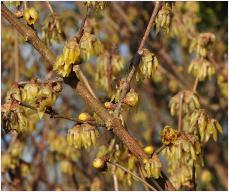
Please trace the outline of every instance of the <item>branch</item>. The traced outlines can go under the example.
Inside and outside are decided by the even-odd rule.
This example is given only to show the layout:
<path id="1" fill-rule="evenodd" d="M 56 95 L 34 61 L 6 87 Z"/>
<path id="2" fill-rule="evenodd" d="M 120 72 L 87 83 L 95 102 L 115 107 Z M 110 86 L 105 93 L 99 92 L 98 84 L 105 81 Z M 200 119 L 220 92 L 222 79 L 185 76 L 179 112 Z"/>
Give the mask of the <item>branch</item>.
<path id="1" fill-rule="evenodd" d="M 64 79 L 64 82 L 68 84 L 75 89 L 76 93 L 85 101 L 86 105 L 94 111 L 105 123 L 108 128 L 111 128 L 115 135 L 127 146 L 131 153 L 137 157 L 141 162 L 148 157 L 137 141 L 131 136 L 129 134 L 125 129 L 122 124 L 120 119 L 114 117 L 105 109 L 101 103 L 92 96 L 88 90 L 82 83 L 83 82 L 78 81 L 76 76 L 73 71 L 68 77 Z M 55 63 L 56 57 L 45 45 L 37 36 L 35 32 L 29 27 L 19 22 L 15 16 L 8 10 L 6 6 L 2 4 L 1 8 L 3 16 L 24 36 L 26 36 L 29 41 L 39 53 L 43 56 L 44 60 L 46 60 L 49 65 L 53 65 Z M 175 190 L 175 189 L 170 182 L 164 173 L 162 171 L 162 177 L 156 181 L 162 185 L 163 185 L 163 189 L 168 190 Z M 159 7 L 159 3 L 156 4 L 157 9 L 156 9 L 158 13 Z M 145 34 L 147 37 L 148 35 L 146 32 Z M 154 12 L 156 16 L 156 11 L 154 11 Z M 153 19 L 155 17 L 153 13 Z"/>
<path id="2" fill-rule="evenodd" d="M 130 83 L 134 75 L 136 68 L 136 67 L 138 64 L 139 63 L 142 52 L 142 50 L 148 37 L 151 30 L 154 22 L 156 18 L 157 14 L 159 11 L 161 7 L 161 2 L 157 2 L 155 3 L 155 7 L 154 9 L 147 27 L 143 37 L 141 41 L 137 52 L 134 58 L 133 59 L 132 68 L 127 77 L 124 83 L 123 88 L 121 91 L 121 94 L 120 99 L 118 103 L 117 107 L 115 111 L 115 116 L 117 117 L 119 114 L 121 108 L 122 102 L 122 101 L 125 97 L 129 89 Z"/>

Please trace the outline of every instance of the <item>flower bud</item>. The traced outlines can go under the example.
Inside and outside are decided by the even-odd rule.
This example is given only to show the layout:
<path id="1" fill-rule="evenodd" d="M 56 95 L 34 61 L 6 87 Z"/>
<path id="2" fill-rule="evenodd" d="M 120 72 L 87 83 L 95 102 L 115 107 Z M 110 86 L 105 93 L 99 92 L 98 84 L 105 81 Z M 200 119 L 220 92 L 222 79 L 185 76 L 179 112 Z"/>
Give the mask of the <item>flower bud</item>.
<path id="1" fill-rule="evenodd" d="M 212 175 L 210 171 L 205 169 L 205 171 L 204 169 L 201 175 L 201 180 L 203 183 L 207 183 L 211 182 L 212 178 Z"/>
<path id="2" fill-rule="evenodd" d="M 103 160 L 100 158 L 96 158 L 95 160 L 94 158 L 93 164 L 92 164 L 94 168 L 99 169 L 103 168 L 105 164 L 104 160 Z"/>
<path id="3" fill-rule="evenodd" d="M 78 117 L 79 120 L 82 121 L 88 121 L 92 119 L 92 117 L 87 113 L 80 113 Z"/>
<path id="4" fill-rule="evenodd" d="M 138 94 L 133 90 L 135 89 L 131 89 L 129 93 L 127 93 L 127 94 L 123 101 L 124 103 L 132 107 L 134 107 L 138 104 L 139 98 Z"/>
<path id="5" fill-rule="evenodd" d="M 145 147 L 144 150 L 146 153 L 146 154 L 151 155 L 152 155 L 154 151 L 154 147 L 150 145 L 149 145 Z"/>

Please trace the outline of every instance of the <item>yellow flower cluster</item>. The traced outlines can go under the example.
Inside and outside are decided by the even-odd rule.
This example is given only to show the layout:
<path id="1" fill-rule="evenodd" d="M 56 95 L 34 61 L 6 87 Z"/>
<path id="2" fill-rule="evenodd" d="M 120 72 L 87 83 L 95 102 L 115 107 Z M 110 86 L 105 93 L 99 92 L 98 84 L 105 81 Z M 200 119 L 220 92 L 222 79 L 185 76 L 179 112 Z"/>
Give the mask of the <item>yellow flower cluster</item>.
<path id="1" fill-rule="evenodd" d="M 80 56 L 80 49 L 78 44 L 76 38 L 71 38 L 65 45 L 63 51 L 63 52 L 58 58 L 53 67 L 54 70 L 58 72 L 57 73 L 63 77 L 65 77 L 69 75 L 69 74 L 72 70 L 73 64 L 79 62 Z"/>
<path id="2" fill-rule="evenodd" d="M 143 167 L 142 172 L 144 176 L 145 177 L 150 178 L 148 177 L 152 177 L 156 179 L 157 179 L 161 176 L 161 172 L 162 164 L 160 160 L 156 154 L 154 155 L 148 160 L 144 160 L 144 166 L 143 164 L 144 168 Z"/>
<path id="3" fill-rule="evenodd" d="M 98 9 L 103 10 L 105 7 L 107 2 L 103 1 L 88 1 L 84 3 L 88 8 L 92 8 L 96 10 L 100 10 Z"/>
<path id="4" fill-rule="evenodd" d="M 223 130 L 221 126 L 217 120 L 209 117 L 207 113 L 202 109 L 198 110 L 195 110 L 192 114 L 190 118 L 190 126 L 193 127 L 198 127 L 198 129 L 201 141 L 207 142 L 209 139 L 212 134 L 214 140 L 217 141 L 217 131 L 222 134 Z"/>
<path id="5" fill-rule="evenodd" d="M 153 78 L 153 76 L 159 64 L 158 60 L 155 54 L 150 52 L 148 49 L 144 48 L 143 51 L 143 53 L 140 62 L 138 66 L 138 69 L 136 73 L 136 80 L 139 81 L 141 79 L 146 79 Z"/>
<path id="6" fill-rule="evenodd" d="M 199 21 L 200 20 L 196 13 L 199 9 L 199 5 L 198 2 L 176 2 L 174 7 L 173 8 L 173 17 L 171 25 L 171 36 L 177 38 L 183 47 L 188 48 L 189 45 L 191 40 L 190 41 L 190 36 L 196 33 L 196 25 Z"/>
<path id="7" fill-rule="evenodd" d="M 171 5 L 170 7 L 169 3 L 165 3 L 162 7 L 160 11 L 158 13 L 156 19 L 156 27 L 158 33 L 162 28 L 167 34 L 169 31 L 170 24 L 172 19 L 171 18 L 172 12 Z"/>
<path id="8" fill-rule="evenodd" d="M 189 164 L 192 165 L 193 161 L 195 161 L 197 160 L 197 156 L 200 155 L 201 151 L 200 144 L 197 138 L 197 137 L 194 136 L 186 133 L 182 133 L 173 143 L 172 145 L 168 145 L 161 153 L 169 160 L 169 162 L 173 163 L 177 161 L 178 162 L 184 162 Z"/>
<path id="9" fill-rule="evenodd" d="M 193 39 L 190 45 L 190 52 L 195 51 L 197 55 L 198 56 L 202 57 L 206 57 L 207 56 L 207 52 L 210 51 L 211 48 L 215 40 L 215 35 L 211 33 L 202 33 L 198 35 L 198 37 Z"/>
<path id="10" fill-rule="evenodd" d="M 67 140 L 68 144 L 73 146 L 76 148 L 80 148 L 84 147 L 86 149 L 90 147 L 95 145 L 96 143 L 97 138 L 99 137 L 99 133 L 97 129 L 93 126 L 90 125 L 86 123 L 81 125 L 76 125 L 68 131 Z"/>
<path id="11" fill-rule="evenodd" d="M 80 49 L 80 55 L 82 59 L 86 61 L 90 59 L 93 56 L 99 55 L 103 50 L 103 45 L 100 41 L 100 40 L 95 37 L 96 36 L 87 32 L 84 32 L 82 37 L 81 38 L 79 43 Z"/>
<path id="12" fill-rule="evenodd" d="M 3 113 L 3 117 L 5 121 L 7 132 L 13 129 L 19 132 L 29 132 L 33 131 L 35 127 L 35 123 L 42 117 L 44 113 L 47 108 L 52 106 L 56 100 L 57 96 L 62 89 L 61 83 L 38 84 L 35 79 L 26 84 L 22 87 L 15 84 L 10 88 L 6 95 L 5 102 L 7 103 L 2 106 Z M 16 102 L 22 102 L 27 104 L 37 109 L 37 111 L 31 109 L 26 107 L 21 106 Z"/>
<path id="13" fill-rule="evenodd" d="M 170 180 L 176 189 L 180 189 L 182 185 L 184 187 L 189 187 L 189 188 L 191 187 L 192 173 L 192 167 L 185 165 L 181 165 L 183 166 L 178 167 L 176 171 L 175 170 L 174 174 L 171 174 Z"/>
<path id="14" fill-rule="evenodd" d="M 39 14 L 38 13 L 35 9 L 36 8 L 30 7 L 32 8 L 28 8 L 24 10 L 24 18 L 26 22 L 30 25 L 34 24 L 38 18 Z"/>
<path id="15" fill-rule="evenodd" d="M 184 100 L 182 102 L 182 106 L 183 114 L 185 114 L 189 112 L 191 112 L 196 109 L 200 108 L 200 106 L 197 95 L 193 92 L 188 90 L 185 90 L 178 93 L 173 97 L 171 99 L 169 103 L 170 111 L 171 115 L 174 116 L 179 114 L 179 111 L 180 99 Z"/>
<path id="16" fill-rule="evenodd" d="M 215 73 L 215 69 L 211 62 L 206 59 L 202 58 L 198 58 L 193 60 L 192 61 L 190 65 L 189 64 L 188 72 L 192 74 L 196 77 L 198 77 L 198 80 L 202 81 L 206 79 L 208 77 L 209 80 Z"/>

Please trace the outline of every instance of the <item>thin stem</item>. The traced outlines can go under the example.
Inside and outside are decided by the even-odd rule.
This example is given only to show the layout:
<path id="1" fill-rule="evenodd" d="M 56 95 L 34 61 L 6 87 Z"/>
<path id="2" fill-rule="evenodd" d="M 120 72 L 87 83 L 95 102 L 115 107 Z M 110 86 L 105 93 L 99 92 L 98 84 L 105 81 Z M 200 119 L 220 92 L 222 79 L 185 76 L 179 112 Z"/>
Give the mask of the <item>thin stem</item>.
<path id="1" fill-rule="evenodd" d="M 24 10 L 28 8 L 28 2 L 27 1 L 23 1 Z"/>
<path id="2" fill-rule="evenodd" d="M 139 169 L 140 176 L 144 181 L 144 177 L 140 166 L 138 167 Z M 148 186 L 144 184 L 144 187 L 146 191 L 149 191 L 149 187 Z"/>
<path id="3" fill-rule="evenodd" d="M 155 151 L 155 155 L 156 153 L 157 155 L 169 145 L 163 145 Z"/>
<path id="4" fill-rule="evenodd" d="M 157 190 L 151 185 L 143 179 L 141 178 L 137 175 L 132 172 L 121 165 L 117 163 L 113 162 L 109 162 L 111 161 L 107 162 L 109 164 L 114 165 L 118 167 L 124 171 L 130 174 L 137 179 L 143 183 L 152 190 L 155 191 Z"/>
<path id="5" fill-rule="evenodd" d="M 154 22 L 159 11 L 161 7 L 161 2 L 157 1 L 155 4 L 155 7 L 152 14 L 146 30 L 142 39 L 140 45 L 138 49 L 138 51 L 142 49 L 144 46 L 150 32 L 152 28 Z"/>
<path id="6" fill-rule="evenodd" d="M 196 92 L 197 90 L 198 83 L 199 81 L 198 77 L 196 77 L 195 82 L 193 88 L 193 92 Z"/>
<path id="7" fill-rule="evenodd" d="M 79 42 L 82 36 L 84 31 L 84 27 L 87 19 L 89 15 L 89 12 L 87 8 L 87 12 L 84 18 L 81 23 L 81 25 L 76 35 L 75 36 L 78 42 Z"/>
<path id="8" fill-rule="evenodd" d="M 184 98 L 183 91 L 180 95 L 179 102 L 179 109 L 178 124 L 178 129 L 181 133 L 182 129 L 182 118 L 183 104 L 183 96 Z"/>
<path id="9" fill-rule="evenodd" d="M 151 30 L 154 22 L 159 11 L 161 6 L 161 2 L 156 2 L 155 5 L 155 7 L 153 11 L 149 22 L 147 26 L 146 30 L 142 39 L 139 46 L 136 56 L 137 57 L 141 56 L 142 52 L 142 48 L 143 48 Z M 120 99 L 118 103 L 117 107 L 115 111 L 115 116 L 118 117 L 121 109 L 122 101 L 125 97 L 128 91 L 130 84 L 131 81 L 134 75 L 136 69 L 136 65 L 138 65 L 138 63 L 133 63 L 132 68 L 127 77 L 123 86 L 123 90 L 122 88 L 121 93 Z M 139 63 L 140 58 L 136 59 Z"/>
<path id="10" fill-rule="evenodd" d="M 15 82 L 18 82 L 19 80 L 19 53 L 18 38 L 18 33 L 16 29 L 14 29 L 14 48 L 15 60 L 14 65 L 15 63 Z"/>
<path id="11" fill-rule="evenodd" d="M 196 187 L 195 176 L 195 172 L 196 172 L 194 163 L 193 162 L 192 171 L 192 175 L 193 189 L 191 190 L 196 191 Z"/>
<path id="12" fill-rule="evenodd" d="M 116 166 L 114 165 L 112 165 L 112 174 L 114 185 L 114 189 L 115 191 L 119 191 L 118 182 L 117 177 L 115 172 Z"/>
<path id="13" fill-rule="evenodd" d="M 72 121 L 78 123 L 76 124 L 81 124 L 85 123 L 85 122 L 78 120 L 77 120 L 74 118 L 66 116 L 59 114 L 56 112 L 52 110 L 46 109 L 45 114 L 51 115 L 49 116 L 52 118 L 58 118 Z M 17 101 L 20 106 L 21 104 L 21 106 L 29 108 L 35 111 L 37 111 L 37 108 L 34 107 L 28 104 L 23 102 L 19 102 Z M 96 126 L 104 126 L 103 124 L 99 124 L 94 121 L 87 121 L 86 123 Z"/>
<path id="14" fill-rule="evenodd" d="M 54 15 L 54 11 L 49 1 L 46 1 L 47 6 L 49 9 L 52 15 Z"/>
<path id="15" fill-rule="evenodd" d="M 77 76 L 81 82 L 83 82 L 85 86 L 94 98 L 98 100 L 98 99 L 92 88 L 89 83 L 87 79 L 81 70 L 79 65 L 75 65 L 73 70 L 75 71 Z"/>

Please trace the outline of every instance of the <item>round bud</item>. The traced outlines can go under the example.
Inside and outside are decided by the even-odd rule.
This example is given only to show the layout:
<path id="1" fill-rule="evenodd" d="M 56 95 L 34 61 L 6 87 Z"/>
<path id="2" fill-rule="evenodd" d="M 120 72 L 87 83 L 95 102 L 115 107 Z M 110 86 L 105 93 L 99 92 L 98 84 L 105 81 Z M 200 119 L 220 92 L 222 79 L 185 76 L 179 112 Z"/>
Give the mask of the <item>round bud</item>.
<path id="1" fill-rule="evenodd" d="M 138 94 L 133 90 L 135 89 L 131 89 L 129 93 L 128 93 L 124 99 L 124 103 L 132 107 L 136 106 L 138 103 L 139 99 Z"/>
<path id="2" fill-rule="evenodd" d="M 99 169 L 104 167 L 105 163 L 101 158 L 96 158 L 95 160 L 94 158 L 93 164 L 92 164 L 94 168 Z"/>
<path id="3" fill-rule="evenodd" d="M 211 171 L 205 170 L 204 169 L 201 175 L 201 181 L 205 183 L 209 183 L 212 179 L 212 174 L 209 172 Z"/>
<path id="4" fill-rule="evenodd" d="M 91 120 L 91 116 L 87 113 L 80 113 L 80 115 L 78 117 L 79 120 L 83 121 L 87 121 Z"/>
<path id="5" fill-rule="evenodd" d="M 149 145 L 148 147 L 147 145 L 144 149 L 145 153 L 149 155 L 151 155 L 152 154 L 154 150 L 153 146 Z"/>

